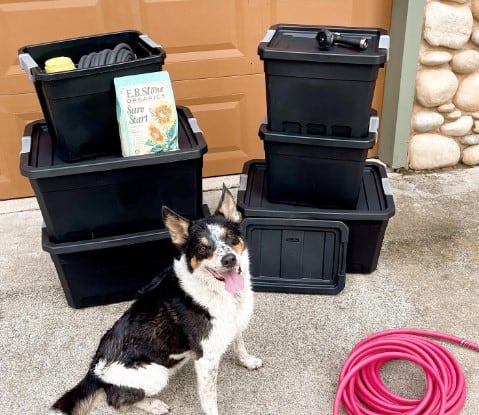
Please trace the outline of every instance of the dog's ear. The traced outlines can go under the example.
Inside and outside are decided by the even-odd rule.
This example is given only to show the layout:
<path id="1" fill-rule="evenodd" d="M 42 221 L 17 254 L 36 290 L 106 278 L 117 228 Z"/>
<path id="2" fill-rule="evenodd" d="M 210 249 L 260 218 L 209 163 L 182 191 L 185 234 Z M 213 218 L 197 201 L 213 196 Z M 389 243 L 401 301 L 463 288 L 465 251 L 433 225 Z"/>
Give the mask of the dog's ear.
<path id="1" fill-rule="evenodd" d="M 239 223 L 242 219 L 241 213 L 237 210 L 235 201 L 233 196 L 223 183 L 223 189 L 219 204 L 215 214 L 220 214 L 224 216 L 228 221 Z"/>
<path id="2" fill-rule="evenodd" d="M 165 206 L 162 206 L 162 215 L 164 224 L 168 228 L 173 244 L 180 246 L 185 244 L 187 240 L 188 236 L 188 230 L 190 223 L 188 219 L 184 218 Z"/>

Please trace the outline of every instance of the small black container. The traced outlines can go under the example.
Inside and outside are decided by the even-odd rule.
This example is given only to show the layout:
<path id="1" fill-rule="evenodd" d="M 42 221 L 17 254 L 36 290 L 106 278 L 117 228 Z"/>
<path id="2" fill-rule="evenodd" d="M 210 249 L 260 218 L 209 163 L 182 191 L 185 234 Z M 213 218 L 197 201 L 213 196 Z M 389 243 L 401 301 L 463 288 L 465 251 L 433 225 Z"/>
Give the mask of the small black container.
<path id="1" fill-rule="evenodd" d="M 177 252 L 172 243 L 168 231 L 164 229 L 76 242 L 54 243 L 49 239 L 47 229 L 42 228 L 42 248 L 50 254 L 58 274 L 67 302 L 71 307 L 80 308 L 114 303 L 133 299 L 140 288 L 148 284 L 154 277 L 171 264 Z"/>
<path id="2" fill-rule="evenodd" d="M 389 38 L 384 29 L 366 28 L 329 27 L 282 24 L 272 25 L 258 47 L 258 54 L 263 61 L 266 81 L 266 90 L 268 127 L 271 131 L 298 134 L 311 134 L 327 136 L 364 137 L 368 135 L 369 110 L 371 106 L 379 68 L 383 66 L 387 59 L 389 44 Z M 319 30 L 324 28 L 356 39 L 367 38 L 368 48 L 362 51 L 342 45 L 335 45 L 327 50 L 319 49 L 316 37 Z"/>
<path id="3" fill-rule="evenodd" d="M 265 124 L 261 124 L 258 136 L 264 141 L 264 147 L 267 170 L 268 191 L 267 196 L 270 201 L 276 203 L 286 203 L 296 205 L 329 208 L 354 208 L 357 204 L 365 162 L 369 149 L 373 147 L 376 141 L 376 133 L 372 131 L 366 139 L 354 139 L 342 137 L 326 137 L 270 132 Z"/>
<path id="4" fill-rule="evenodd" d="M 62 159 L 70 162 L 89 158 L 100 155 L 121 154 L 121 150 L 116 112 L 116 99 L 113 78 L 157 71 L 161 71 L 166 55 L 163 49 L 144 34 L 138 31 L 128 30 L 119 32 L 109 33 L 26 46 L 19 49 L 19 63 L 34 83 L 44 116 L 53 139 L 57 142 L 59 154 Z M 120 43 L 127 43 L 137 57 L 131 61 L 98 66 L 93 68 L 79 69 L 54 73 L 47 73 L 43 70 L 46 60 L 54 57 L 65 56 L 71 58 L 76 66 L 82 56 L 91 53 L 113 48 Z"/>
<path id="5" fill-rule="evenodd" d="M 349 240 L 347 249 L 346 272 L 353 273 L 371 273 L 376 269 L 388 221 L 395 214 L 395 207 L 385 167 L 379 163 L 372 161 L 367 161 L 363 173 L 360 193 L 356 207 L 348 210 L 311 208 L 271 203 L 266 196 L 267 192 L 266 167 L 264 160 L 253 160 L 245 163 L 241 177 L 238 195 L 238 208 L 246 219 L 253 221 L 260 220 L 264 218 L 275 218 L 281 222 L 293 219 L 305 219 L 335 221 L 343 222 L 349 229 Z"/>
<path id="6" fill-rule="evenodd" d="M 336 221 L 272 218 L 245 218 L 241 224 L 242 230 L 248 242 L 250 255 L 253 290 L 259 291 L 316 294 L 337 294 L 345 287 L 345 265 L 348 236 L 348 229 L 343 223 Z"/>
<path id="7" fill-rule="evenodd" d="M 115 156 L 105 156 L 92 160 L 75 163 L 67 163 L 62 160 L 44 122 L 35 122 L 26 127 L 20 163 L 21 173 L 29 178 L 39 204 L 50 238 L 56 242 L 74 241 L 163 228 L 161 205 L 166 205 L 183 216 L 193 219 L 202 215 L 202 175 L 203 155 L 207 150 L 207 145 L 195 119 L 188 108 L 178 106 L 179 136 L 179 150 L 163 153 L 129 157 Z"/>

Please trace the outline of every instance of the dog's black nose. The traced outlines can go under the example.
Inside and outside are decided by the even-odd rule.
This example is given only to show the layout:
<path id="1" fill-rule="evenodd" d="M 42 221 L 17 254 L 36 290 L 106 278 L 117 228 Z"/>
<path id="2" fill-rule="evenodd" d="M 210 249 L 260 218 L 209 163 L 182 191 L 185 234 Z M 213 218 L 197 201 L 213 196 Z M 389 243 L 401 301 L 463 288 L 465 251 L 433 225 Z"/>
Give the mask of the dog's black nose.
<path id="1" fill-rule="evenodd" d="M 231 254 L 227 254 L 222 257 L 221 262 L 222 265 L 227 268 L 231 268 L 235 266 L 237 262 L 236 256 L 234 254 L 230 253 Z"/>

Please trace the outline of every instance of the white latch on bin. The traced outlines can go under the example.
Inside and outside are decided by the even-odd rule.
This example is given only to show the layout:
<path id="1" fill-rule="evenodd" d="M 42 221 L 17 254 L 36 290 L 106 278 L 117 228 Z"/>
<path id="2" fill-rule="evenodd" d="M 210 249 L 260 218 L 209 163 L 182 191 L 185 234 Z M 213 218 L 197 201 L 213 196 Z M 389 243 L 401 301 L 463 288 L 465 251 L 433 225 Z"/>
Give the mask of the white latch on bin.
<path id="1" fill-rule="evenodd" d="M 239 180 L 240 179 L 239 183 L 239 187 L 238 190 L 241 191 L 245 191 L 247 186 L 248 175 L 246 174 L 240 174 Z"/>
<path id="2" fill-rule="evenodd" d="M 143 34 L 138 37 L 141 39 L 147 44 L 151 47 L 154 48 L 162 48 L 161 45 L 158 44 L 154 41 L 147 35 L 145 34 Z"/>
<path id="3" fill-rule="evenodd" d="M 32 72 L 33 68 L 38 68 L 38 64 L 35 61 L 31 56 L 31 55 L 27 53 L 23 53 L 18 55 L 20 66 L 27 74 L 30 80 L 34 82 L 34 78 Z"/>
<path id="4" fill-rule="evenodd" d="M 189 123 L 191 128 L 194 133 L 202 133 L 202 131 L 196 119 L 197 118 L 188 118 L 188 123 Z"/>
<path id="5" fill-rule="evenodd" d="M 372 116 L 370 117 L 369 128 L 369 132 L 372 133 L 377 133 L 379 126 L 379 117 L 377 116 Z"/>
<path id="6" fill-rule="evenodd" d="M 381 35 L 379 39 L 379 41 L 378 48 L 387 50 L 386 55 L 386 59 L 388 62 L 389 58 L 390 40 L 390 36 L 388 35 Z"/>
<path id="7" fill-rule="evenodd" d="M 31 136 L 23 136 L 22 138 L 22 142 L 20 154 L 22 154 L 29 153 L 31 150 Z"/>
<path id="8" fill-rule="evenodd" d="M 382 184 L 385 196 L 386 195 L 391 195 L 392 197 L 392 190 L 390 184 L 389 178 L 385 177 L 387 178 L 382 178 Z"/>
<path id="9" fill-rule="evenodd" d="M 275 34 L 276 32 L 276 30 L 272 29 L 268 29 L 264 37 L 261 41 L 261 43 L 269 43 Z"/>

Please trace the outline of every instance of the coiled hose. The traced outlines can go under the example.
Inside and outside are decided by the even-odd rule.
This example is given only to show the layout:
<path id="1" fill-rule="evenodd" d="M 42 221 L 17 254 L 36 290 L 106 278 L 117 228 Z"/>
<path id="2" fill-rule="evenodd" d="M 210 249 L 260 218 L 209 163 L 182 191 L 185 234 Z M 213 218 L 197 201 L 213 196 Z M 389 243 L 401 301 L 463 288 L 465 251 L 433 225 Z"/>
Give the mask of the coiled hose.
<path id="1" fill-rule="evenodd" d="M 89 54 L 82 56 L 79 61 L 77 68 L 82 69 L 91 68 L 104 65 L 109 65 L 117 63 L 122 63 L 130 61 L 135 59 L 135 55 L 133 51 L 129 45 L 125 43 L 119 43 L 112 49 L 105 49 L 99 52 L 93 52 Z"/>
<path id="2" fill-rule="evenodd" d="M 431 331 L 415 329 L 393 329 L 368 336 L 355 346 L 342 367 L 333 408 L 333 415 L 340 415 L 341 404 L 348 415 L 458 415 L 463 408 L 466 397 L 466 387 L 464 375 L 456 359 L 446 348 L 427 337 L 448 341 L 479 352 L 479 345 L 453 336 Z M 396 359 L 409 361 L 423 368 L 426 379 L 426 393 L 421 399 L 407 399 L 392 393 L 384 384 L 380 375 L 380 369 L 387 361 Z"/>

